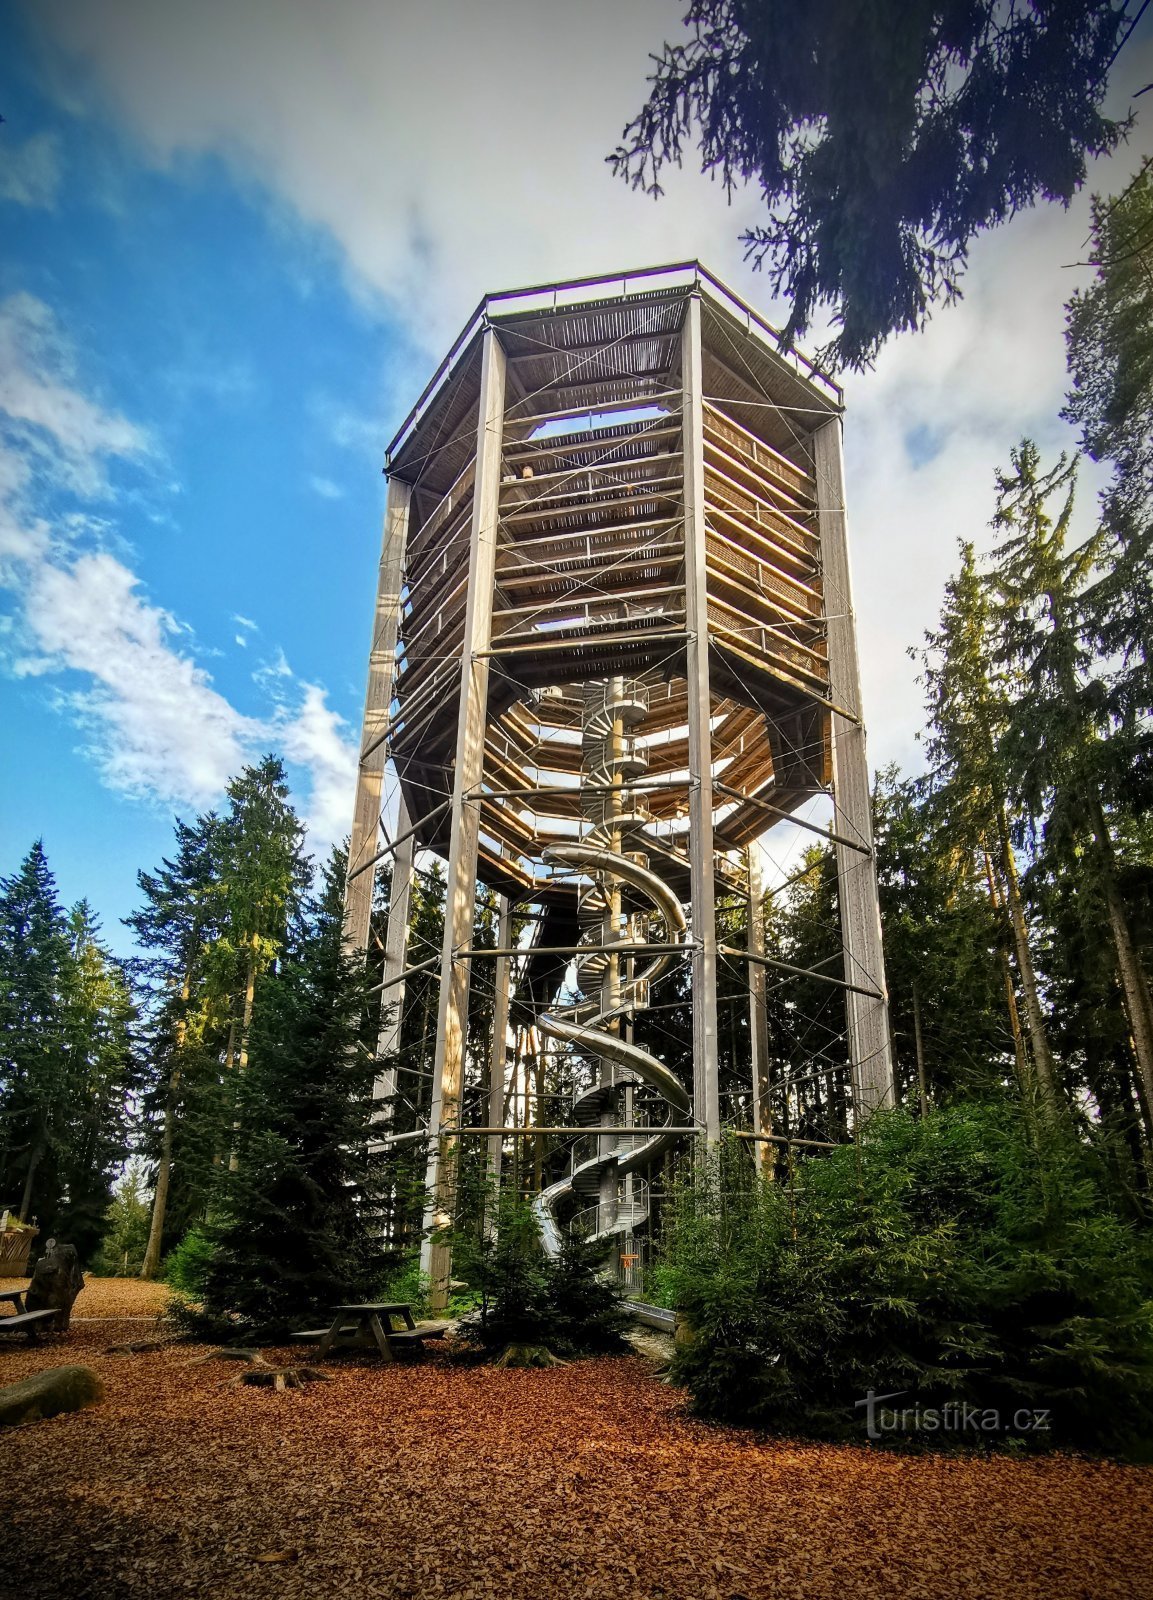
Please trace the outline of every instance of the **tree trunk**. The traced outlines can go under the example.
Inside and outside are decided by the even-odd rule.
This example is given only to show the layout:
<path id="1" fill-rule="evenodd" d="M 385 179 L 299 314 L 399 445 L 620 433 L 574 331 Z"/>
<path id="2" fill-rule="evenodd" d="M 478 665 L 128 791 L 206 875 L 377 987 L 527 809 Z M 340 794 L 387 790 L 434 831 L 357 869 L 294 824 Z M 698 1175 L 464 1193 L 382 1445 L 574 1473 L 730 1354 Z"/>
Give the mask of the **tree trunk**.
<path id="1" fill-rule="evenodd" d="M 1052 1126 L 1063 1120 L 1065 1109 L 1057 1084 L 1054 1064 L 1047 1036 L 1029 944 L 1028 932 L 1014 853 L 1003 811 L 998 811 L 997 821 L 1002 869 L 1019 976 L 1025 999 L 1026 1020 L 1039 1103 L 1046 1119 Z"/>
<path id="2" fill-rule="evenodd" d="M 928 1116 L 929 1106 L 924 1057 L 921 1010 L 918 985 L 914 983 L 912 987 L 912 994 L 916 1063 L 920 1115 L 923 1120 Z"/>
<path id="3" fill-rule="evenodd" d="M 18 1213 L 18 1219 L 22 1224 L 27 1222 L 31 1204 L 35 1174 L 39 1164 L 45 1152 L 45 1143 L 42 1137 L 32 1148 L 29 1160 L 22 1197 Z"/>
<path id="4" fill-rule="evenodd" d="M 174 1030 L 173 1057 L 165 1103 L 161 1155 L 157 1173 L 148 1242 L 139 1275 L 142 1279 L 149 1280 L 155 1277 L 159 1269 L 170 1180 L 174 1139 L 174 1126 L 181 1076 L 180 1061 L 187 1034 L 186 1010 L 191 996 L 192 972 L 186 969 L 182 984 L 180 998 L 182 1008 Z"/>
<path id="5" fill-rule="evenodd" d="M 1125 1195 L 1133 1214 L 1145 1221 L 1148 1217 L 1149 1172 L 1147 1163 L 1151 1154 L 1143 1136 L 1143 1123 L 1140 1095 L 1135 1100 L 1133 1074 L 1130 1062 L 1118 1052 L 1102 1055 L 1087 1051 L 1085 1068 L 1088 1085 L 1100 1111 L 1101 1127 L 1106 1136 L 1106 1159 L 1119 1189 Z"/>
<path id="6" fill-rule="evenodd" d="M 180 1079 L 180 1069 L 178 1064 L 172 1067 L 165 1104 L 161 1154 L 157 1170 L 148 1242 L 139 1275 L 142 1279 L 152 1280 L 159 1270 L 170 1180 L 174 1139 L 174 1126 Z"/>
<path id="7" fill-rule="evenodd" d="M 1033 1078 L 1025 1044 L 1008 951 L 1003 943 L 999 943 L 998 952 L 1006 995 L 1006 1002 L 1013 1044 L 1017 1079 L 1025 1105 L 1031 1107 L 1034 1099 Z M 1007 924 L 1005 908 L 996 879 L 993 864 L 986 850 L 984 856 L 990 899 L 1000 921 Z"/>
<path id="8" fill-rule="evenodd" d="M 1118 975 L 1121 985 L 1146 1106 L 1153 1105 L 1153 1010 L 1147 981 L 1134 945 L 1124 905 L 1117 885 L 1115 856 L 1111 837 L 1100 799 L 1094 801 L 1094 833 L 1099 866 L 1116 956 Z M 1147 1128 L 1147 1133 L 1153 1141 L 1153 1128 Z"/>
<path id="9" fill-rule="evenodd" d="M 533 1078 L 535 1090 L 534 1119 L 539 1125 L 542 1121 L 544 1102 L 544 1070 L 542 1057 L 538 1049 L 534 1056 L 534 1069 Z M 545 1136 L 539 1133 L 534 1136 L 534 1187 L 538 1194 L 543 1185 L 543 1175 Z"/>
<path id="10" fill-rule="evenodd" d="M 252 1020 L 256 971 L 255 938 L 246 960 L 245 990 L 238 1048 L 235 1059 L 235 1064 L 238 1078 L 243 1075 L 247 1067 L 249 1034 Z M 232 1129 L 232 1146 L 229 1159 L 229 1172 L 235 1172 L 238 1168 L 238 1148 L 241 1125 L 239 1116 L 235 1111 Z"/>

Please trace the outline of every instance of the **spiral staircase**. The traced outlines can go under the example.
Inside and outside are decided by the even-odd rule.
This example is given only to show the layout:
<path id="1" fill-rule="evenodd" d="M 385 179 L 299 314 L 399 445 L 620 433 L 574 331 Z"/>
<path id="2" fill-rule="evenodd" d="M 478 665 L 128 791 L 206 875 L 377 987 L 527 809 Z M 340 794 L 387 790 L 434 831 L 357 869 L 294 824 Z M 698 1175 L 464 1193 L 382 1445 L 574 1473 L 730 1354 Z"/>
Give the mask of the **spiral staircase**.
<path id="1" fill-rule="evenodd" d="M 648 921 L 655 912 L 664 923 L 666 944 L 685 944 L 688 924 L 679 898 L 651 868 L 637 838 L 650 818 L 633 787 L 648 772 L 647 754 L 635 735 L 648 710 L 648 690 L 642 680 L 615 677 L 585 683 L 582 725 L 582 811 L 590 829 L 580 843 L 551 846 L 544 854 L 549 865 L 573 869 L 590 881 L 579 891 L 580 952 L 575 962 L 578 999 L 539 1014 L 536 1024 L 543 1036 L 569 1046 L 592 1068 L 592 1086 L 577 1093 L 573 1107 L 575 1125 L 590 1130 L 574 1146 L 570 1175 L 545 1188 L 534 1202 L 545 1248 L 553 1256 L 561 1249 L 560 1214 L 574 1196 L 588 1203 L 567 1225 L 606 1243 L 633 1232 L 650 1214 L 646 1173 L 677 1138 L 654 1123 L 652 1133 L 620 1132 L 615 1125 L 628 1090 L 649 1090 L 675 1124 L 690 1115 L 691 1096 L 667 1066 L 622 1033 L 622 1025 L 648 1006 L 652 983 L 679 958 L 675 951 L 635 956 L 650 940 Z M 634 1128 L 641 1112 L 634 1106 L 626 1121 Z"/>

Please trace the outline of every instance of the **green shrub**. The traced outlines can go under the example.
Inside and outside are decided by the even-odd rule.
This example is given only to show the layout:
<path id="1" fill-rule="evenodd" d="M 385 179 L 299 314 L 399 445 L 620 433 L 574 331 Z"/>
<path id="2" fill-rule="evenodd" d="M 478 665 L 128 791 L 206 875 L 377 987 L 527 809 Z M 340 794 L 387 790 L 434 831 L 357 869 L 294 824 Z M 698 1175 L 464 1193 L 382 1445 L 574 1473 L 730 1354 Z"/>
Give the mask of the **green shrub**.
<path id="1" fill-rule="evenodd" d="M 429 1276 L 421 1271 L 417 1256 L 397 1268 L 387 1276 L 382 1286 L 379 1299 L 386 1302 L 409 1303 L 420 1316 L 426 1314 L 429 1308 Z"/>
<path id="2" fill-rule="evenodd" d="M 550 1261 L 542 1247 L 537 1220 L 529 1203 L 506 1191 L 498 1198 L 492 1231 L 472 1231 L 455 1240 L 455 1264 L 479 1296 L 479 1305 L 460 1322 L 460 1335 L 492 1355 L 508 1346 L 542 1346 L 559 1356 L 578 1356 L 626 1348 L 621 1332 L 628 1319 L 619 1289 L 598 1275 L 604 1250 L 591 1242 L 565 1238 L 559 1258 Z"/>
<path id="3" fill-rule="evenodd" d="M 385 1277 L 378 1299 L 385 1301 L 409 1303 L 418 1317 L 429 1317 L 433 1311 L 430 1302 L 430 1281 L 427 1273 L 421 1271 L 418 1256 L 414 1256 L 397 1267 Z M 469 1289 L 454 1282 L 445 1314 L 450 1317 L 460 1317 L 473 1310 L 478 1298 Z"/>
<path id="4" fill-rule="evenodd" d="M 675 1287 L 674 1274 L 666 1262 L 659 1260 L 645 1267 L 641 1291 L 637 1298 L 652 1305 L 672 1310 L 675 1306 Z"/>
<path id="5" fill-rule="evenodd" d="M 801 1163 L 791 1190 L 757 1179 L 735 1149 L 685 1175 L 675 1189 L 663 1253 L 673 1299 L 693 1329 L 693 1341 L 679 1346 L 673 1370 L 702 1415 L 826 1437 L 861 1437 L 865 1394 L 901 1394 L 900 1409 L 968 1403 L 1009 1417 L 1026 1408 L 1048 1410 L 1051 1426 L 1029 1442 L 1124 1450 L 1153 1435 L 1153 1344 L 1149 1260 L 1145 1242 L 1107 1208 L 1084 1150 L 1070 1142 L 1035 1151 L 1008 1105 L 973 1105 L 938 1111 L 922 1121 L 898 1111 L 874 1118 L 860 1143 Z"/>
<path id="6" fill-rule="evenodd" d="M 548 1346 L 558 1354 L 567 1355 L 610 1353 L 628 1348 L 623 1334 L 630 1321 L 623 1303 L 623 1292 L 617 1284 L 602 1275 L 604 1248 L 595 1242 L 567 1234 L 562 1236 L 561 1254 L 549 1264 L 546 1303 L 549 1325 Z"/>
<path id="7" fill-rule="evenodd" d="M 205 1231 L 195 1227 L 188 1231 L 180 1242 L 167 1256 L 164 1266 L 164 1281 L 178 1294 L 195 1299 L 203 1294 L 209 1269 L 213 1263 L 215 1247 Z"/>
<path id="8" fill-rule="evenodd" d="M 547 1341 L 549 1322 L 547 1302 L 548 1262 L 541 1246 L 538 1225 L 529 1204 L 506 1190 L 498 1199 L 492 1230 L 470 1230 L 454 1241 L 455 1265 L 479 1296 L 479 1307 L 459 1325 L 461 1336 L 491 1352 L 512 1345 L 544 1345 Z"/>

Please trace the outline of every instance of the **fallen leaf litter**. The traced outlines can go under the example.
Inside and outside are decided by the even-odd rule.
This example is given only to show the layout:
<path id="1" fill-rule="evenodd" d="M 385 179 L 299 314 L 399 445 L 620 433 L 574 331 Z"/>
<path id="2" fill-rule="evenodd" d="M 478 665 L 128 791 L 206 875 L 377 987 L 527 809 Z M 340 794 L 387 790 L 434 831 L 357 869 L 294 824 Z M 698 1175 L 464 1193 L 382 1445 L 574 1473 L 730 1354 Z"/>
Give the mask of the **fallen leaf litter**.
<path id="1" fill-rule="evenodd" d="M 164 1290 L 130 1281 L 89 1280 L 67 1338 L 28 1348 L 9 1340 L 0 1352 L 0 1383 L 69 1361 L 91 1366 L 107 1386 L 102 1406 L 15 1430 L 0 1441 L 7 1500 L 3 1576 L 19 1575 L 21 1600 L 155 1600 L 159 1596 L 211 1595 L 218 1600 L 362 1595 L 387 1600 L 577 1600 L 854 1600 L 858 1597 L 1044 1597 L 1049 1600 L 1153 1600 L 1147 1536 L 1153 1521 L 1153 1469 L 1062 1457 L 1038 1459 L 914 1457 L 761 1438 L 745 1431 L 709 1428 L 685 1415 L 683 1395 L 653 1379 L 653 1364 L 635 1356 L 526 1371 L 451 1366 L 443 1356 L 386 1367 L 370 1359 L 343 1358 L 324 1364 L 329 1381 L 299 1389 L 235 1385 L 225 1363 L 186 1364 L 207 1351 L 180 1345 L 109 1355 L 109 1346 L 144 1342 L 140 1321 L 163 1306 Z M 300 1351 L 269 1351 L 272 1367 L 299 1360 Z"/>

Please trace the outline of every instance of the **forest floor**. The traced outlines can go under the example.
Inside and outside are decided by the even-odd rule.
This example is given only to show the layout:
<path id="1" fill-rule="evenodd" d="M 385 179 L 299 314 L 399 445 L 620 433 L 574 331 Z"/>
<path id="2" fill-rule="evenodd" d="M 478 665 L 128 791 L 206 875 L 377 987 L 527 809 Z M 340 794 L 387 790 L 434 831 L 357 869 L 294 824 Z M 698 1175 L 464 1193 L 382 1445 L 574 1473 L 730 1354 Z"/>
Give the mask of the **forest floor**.
<path id="1" fill-rule="evenodd" d="M 346 1356 L 325 1365 L 333 1381 L 283 1393 L 229 1384 L 237 1369 L 223 1363 L 187 1364 L 205 1350 L 183 1344 L 131 1355 L 106 1354 L 106 1347 L 147 1337 L 164 1291 L 131 1281 L 91 1280 L 77 1303 L 70 1335 L 31 1348 L 10 1339 L 0 1344 L 0 1384 L 66 1362 L 88 1364 L 103 1380 L 107 1398 L 95 1408 L 0 1433 L 3 1500 L 0 1594 L 22 1600 L 160 1600 L 168 1596 L 293 1597 L 363 1596 L 368 1600 L 554 1600 L 748 1600 L 1044 1596 L 1048 1600 L 1141 1600 L 1152 1595 L 1153 1470 L 1074 1458 L 900 1456 L 859 1446 L 822 1447 L 707 1426 L 686 1415 L 684 1395 L 655 1379 L 653 1364 L 635 1355 L 525 1372 L 450 1365 L 445 1355 L 390 1366 Z"/>

